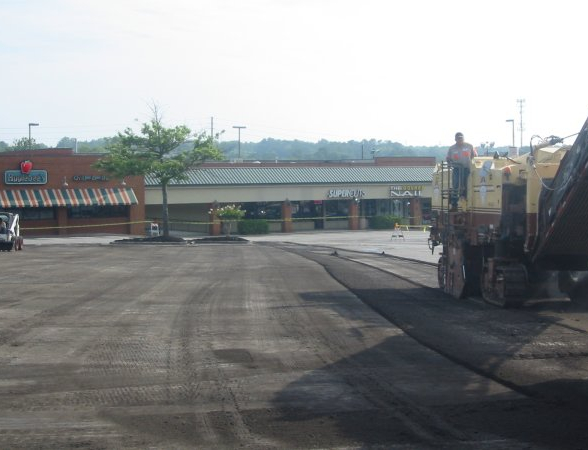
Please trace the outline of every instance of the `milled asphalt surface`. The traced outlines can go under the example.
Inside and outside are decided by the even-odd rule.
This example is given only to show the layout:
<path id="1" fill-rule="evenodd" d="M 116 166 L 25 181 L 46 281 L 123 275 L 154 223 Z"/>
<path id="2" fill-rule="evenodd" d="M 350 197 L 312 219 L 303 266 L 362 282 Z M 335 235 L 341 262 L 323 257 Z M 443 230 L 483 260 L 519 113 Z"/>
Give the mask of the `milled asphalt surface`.
<path id="1" fill-rule="evenodd" d="M 427 241 L 429 232 L 419 228 L 397 232 L 389 230 L 327 231 L 292 233 L 277 233 L 242 237 L 252 243 L 289 244 L 316 247 L 324 247 L 329 252 L 338 250 L 339 256 L 398 275 L 423 286 L 438 288 L 436 267 L 442 247 L 436 247 L 433 252 L 429 249 Z M 52 245 L 108 245 L 116 241 L 136 237 L 125 235 L 94 235 L 92 236 L 77 236 L 25 238 L 25 246 Z M 202 238 L 206 236 L 195 234 L 172 232 L 172 236 L 184 237 L 186 240 Z M 399 264 L 397 257 L 409 260 Z M 423 266 L 421 262 L 428 263 L 429 267 Z M 176 244 L 155 244 L 159 245 L 178 245 Z M 374 259 L 375 255 L 382 256 Z"/>
<path id="2" fill-rule="evenodd" d="M 277 233 L 264 235 L 242 236 L 250 242 L 288 242 L 296 244 L 320 246 L 372 254 L 382 254 L 412 259 L 432 263 L 437 263 L 441 247 L 437 247 L 433 255 L 427 244 L 429 232 L 419 229 L 413 229 L 409 231 L 403 230 L 401 235 L 390 230 L 328 231 L 292 233 Z M 126 235 L 95 235 L 87 236 L 25 237 L 25 246 L 48 245 L 59 245 L 108 244 L 114 241 L 134 237 Z M 205 236 L 183 233 L 173 232 L 170 234 L 188 239 L 197 239 Z"/>
<path id="3" fill-rule="evenodd" d="M 25 251 L 4 258 L 0 362 L 0 448 L 371 448 L 498 448 L 587 448 L 588 436 L 585 425 L 588 334 L 588 313 L 555 302 L 539 304 L 522 311 L 502 310 L 480 302 L 453 299 L 438 290 L 424 289 L 377 269 L 413 266 L 435 283 L 435 267 L 384 257 L 395 256 L 433 263 L 439 258 L 427 248 L 427 232 L 415 230 L 392 237 L 391 231 L 347 231 L 246 236 L 250 242 L 265 243 L 288 251 L 274 251 L 266 245 L 207 245 L 197 248 L 171 244 L 124 246 L 109 243 L 130 237 L 117 235 L 25 238 Z M 32 277 L 23 284 L 23 266 Z M 208 264 L 214 256 L 223 264 Z M 348 258 L 364 263 L 350 265 Z"/>

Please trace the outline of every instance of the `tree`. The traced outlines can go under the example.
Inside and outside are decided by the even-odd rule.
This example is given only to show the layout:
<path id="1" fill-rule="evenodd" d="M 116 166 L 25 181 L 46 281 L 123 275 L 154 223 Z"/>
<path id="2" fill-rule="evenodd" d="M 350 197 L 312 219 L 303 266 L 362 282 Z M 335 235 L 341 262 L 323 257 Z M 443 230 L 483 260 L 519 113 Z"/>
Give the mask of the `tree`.
<path id="1" fill-rule="evenodd" d="M 107 147 L 112 146 L 118 140 L 118 136 L 113 137 L 108 137 L 90 140 L 91 141 L 77 141 L 77 153 L 107 153 Z"/>
<path id="2" fill-rule="evenodd" d="M 29 139 L 28 137 L 22 137 L 14 140 L 12 146 L 8 149 L 15 151 L 21 150 L 40 149 L 47 147 L 43 144 L 37 144 L 34 138 Z"/>
<path id="3" fill-rule="evenodd" d="M 152 114 L 151 122 L 142 124 L 141 135 L 135 134 L 133 130 L 128 128 L 118 133 L 118 137 L 107 147 L 108 155 L 100 159 L 94 166 L 112 176 L 122 179 L 127 176 L 140 175 L 150 175 L 159 182 L 162 192 L 162 214 L 163 236 L 169 238 L 168 189 L 168 185 L 172 180 L 182 181 L 187 179 L 189 171 L 199 166 L 207 160 L 223 160 L 223 155 L 217 147 L 214 138 L 203 132 L 195 135 L 191 148 L 181 152 L 176 151 L 181 145 L 186 143 L 191 135 L 191 130 L 183 125 L 172 128 L 165 128 L 162 122 L 162 116 L 157 106 L 153 104 L 151 108 Z"/>

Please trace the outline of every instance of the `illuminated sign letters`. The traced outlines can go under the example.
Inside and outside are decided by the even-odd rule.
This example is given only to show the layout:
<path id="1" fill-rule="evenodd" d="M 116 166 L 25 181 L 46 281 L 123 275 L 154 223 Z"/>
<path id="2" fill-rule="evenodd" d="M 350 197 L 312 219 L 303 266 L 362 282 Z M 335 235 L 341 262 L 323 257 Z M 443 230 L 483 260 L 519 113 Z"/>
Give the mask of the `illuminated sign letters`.
<path id="1" fill-rule="evenodd" d="M 391 185 L 390 188 L 390 197 L 421 197 L 423 189 L 423 185 Z"/>
<path id="2" fill-rule="evenodd" d="M 329 198 L 361 198 L 365 196 L 365 192 L 360 189 L 330 189 L 327 196 Z"/>
<path id="3" fill-rule="evenodd" d="M 46 184 L 48 178 L 46 170 L 31 170 L 27 173 L 24 173 L 20 170 L 8 170 L 4 172 L 4 183 L 8 185 L 14 185 L 37 184 Z"/>
<path id="4" fill-rule="evenodd" d="M 110 179 L 105 175 L 74 175 L 72 178 L 73 181 L 107 181 Z"/>

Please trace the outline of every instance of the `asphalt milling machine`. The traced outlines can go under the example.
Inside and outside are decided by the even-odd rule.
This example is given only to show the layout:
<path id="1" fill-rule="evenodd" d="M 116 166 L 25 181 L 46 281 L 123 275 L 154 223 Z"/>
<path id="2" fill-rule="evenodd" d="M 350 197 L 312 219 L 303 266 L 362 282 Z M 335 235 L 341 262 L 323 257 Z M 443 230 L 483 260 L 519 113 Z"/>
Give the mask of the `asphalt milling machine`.
<path id="1" fill-rule="evenodd" d="M 20 234 L 19 215 L 15 213 L 0 211 L 0 251 L 22 250 L 23 244 L 23 239 Z"/>
<path id="2" fill-rule="evenodd" d="M 438 163 L 433 176 L 432 223 L 429 244 L 431 251 L 442 244 L 438 266 L 438 287 L 457 298 L 481 295 L 485 301 L 504 307 L 518 306 L 531 298 L 566 295 L 572 300 L 588 299 L 588 119 L 571 146 L 563 143 L 566 138 L 532 136 L 529 153 L 520 155 L 492 154 L 472 158 L 467 184 L 464 188 L 452 185 L 452 173 L 454 169 L 449 162 Z M 459 197 L 456 208 L 452 203 L 454 197 Z"/>

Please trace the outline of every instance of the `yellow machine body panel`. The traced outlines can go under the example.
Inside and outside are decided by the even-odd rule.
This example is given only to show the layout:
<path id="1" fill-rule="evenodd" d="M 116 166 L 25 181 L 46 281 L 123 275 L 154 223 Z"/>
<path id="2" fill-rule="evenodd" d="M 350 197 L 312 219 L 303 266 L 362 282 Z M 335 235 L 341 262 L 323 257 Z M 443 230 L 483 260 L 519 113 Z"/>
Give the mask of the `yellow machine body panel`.
<path id="1" fill-rule="evenodd" d="M 467 180 L 463 180 L 463 173 L 455 173 L 450 164 L 444 161 L 436 166 L 432 179 L 432 225 L 429 245 L 432 250 L 438 245 L 443 245 L 438 267 L 439 286 L 446 292 L 457 297 L 480 292 L 486 301 L 504 306 L 517 304 L 529 296 L 541 292 L 543 282 L 557 276 L 557 283 L 561 291 L 578 298 L 584 290 L 588 294 L 588 265 L 588 178 L 588 119 L 572 145 L 561 145 L 564 139 L 553 136 L 543 139 L 536 145 L 531 145 L 532 152 L 517 156 L 510 156 L 497 154 L 471 158 Z M 456 182 L 465 182 L 465 186 L 453 186 L 454 174 Z"/>

